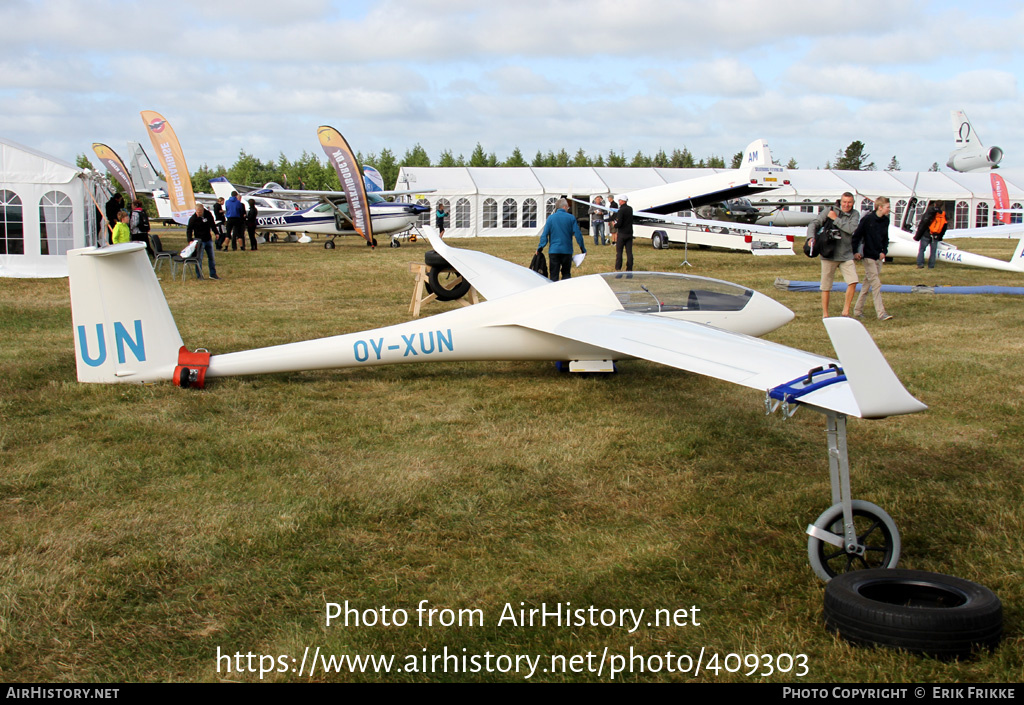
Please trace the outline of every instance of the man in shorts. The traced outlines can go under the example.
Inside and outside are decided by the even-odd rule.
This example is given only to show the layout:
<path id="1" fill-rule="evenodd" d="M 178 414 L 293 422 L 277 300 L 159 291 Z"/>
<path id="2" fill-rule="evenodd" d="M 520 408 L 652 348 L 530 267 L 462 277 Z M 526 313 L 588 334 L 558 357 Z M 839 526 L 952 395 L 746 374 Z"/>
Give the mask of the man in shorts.
<path id="1" fill-rule="evenodd" d="M 808 232 L 811 236 L 830 218 L 841 237 L 836 243 L 835 251 L 831 258 L 821 257 L 821 276 L 820 283 L 823 317 L 828 317 L 830 296 L 834 278 L 838 269 L 847 285 L 842 315 L 849 316 L 856 292 L 858 280 L 852 245 L 853 237 L 860 220 L 860 213 L 854 209 L 854 197 L 852 193 L 847 192 L 842 195 L 838 213 L 834 207 L 819 215 L 808 227 Z"/>

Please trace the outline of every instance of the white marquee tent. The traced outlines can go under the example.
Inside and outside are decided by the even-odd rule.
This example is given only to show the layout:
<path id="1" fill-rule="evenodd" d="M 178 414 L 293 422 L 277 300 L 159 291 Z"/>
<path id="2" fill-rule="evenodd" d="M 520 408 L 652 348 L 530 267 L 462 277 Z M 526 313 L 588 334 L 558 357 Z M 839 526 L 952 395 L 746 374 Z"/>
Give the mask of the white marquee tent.
<path id="1" fill-rule="evenodd" d="M 63 277 L 68 275 L 66 256 L 67 250 L 97 244 L 98 213 L 94 203 L 103 204 L 110 193 L 105 179 L 96 173 L 82 169 L 22 145 L 0 138 L 0 277 Z"/>
<path id="2" fill-rule="evenodd" d="M 449 213 L 446 236 L 537 236 L 558 197 L 564 194 L 591 201 L 595 195 L 618 194 L 725 171 L 720 169 L 620 168 L 596 167 L 444 167 L 402 167 L 396 188 L 436 189 L 418 200 L 432 209 L 421 217 L 421 225 L 434 225 L 433 211 L 443 199 Z M 929 199 L 940 199 L 954 203 L 955 228 L 979 228 L 979 234 L 997 232 L 982 230 L 994 224 L 994 203 L 989 173 L 791 170 L 786 173 L 792 184 L 754 197 L 752 201 L 790 201 L 793 209 L 814 209 L 804 204 L 838 200 L 843 192 L 854 192 L 861 210 L 871 210 L 871 199 L 884 194 L 892 200 L 895 217 L 899 217 L 913 195 L 917 196 L 921 210 Z M 1024 201 L 1024 171 L 1003 169 L 996 171 L 1005 179 L 1012 208 L 1021 208 Z M 574 203 L 574 213 L 584 220 L 587 207 Z"/>

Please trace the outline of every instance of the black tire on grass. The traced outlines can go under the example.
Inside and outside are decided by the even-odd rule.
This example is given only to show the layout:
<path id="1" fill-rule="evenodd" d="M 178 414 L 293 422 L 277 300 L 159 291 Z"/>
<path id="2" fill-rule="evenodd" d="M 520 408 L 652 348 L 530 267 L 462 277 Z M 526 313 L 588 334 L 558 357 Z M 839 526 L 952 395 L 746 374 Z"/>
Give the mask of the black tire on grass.
<path id="1" fill-rule="evenodd" d="M 948 660 L 970 657 L 976 650 L 996 648 L 1002 634 L 1002 608 L 998 597 L 985 586 L 958 577 L 923 571 L 900 569 L 866 569 L 838 575 L 826 585 L 824 601 L 824 616 L 826 628 L 852 643 L 900 649 Z"/>

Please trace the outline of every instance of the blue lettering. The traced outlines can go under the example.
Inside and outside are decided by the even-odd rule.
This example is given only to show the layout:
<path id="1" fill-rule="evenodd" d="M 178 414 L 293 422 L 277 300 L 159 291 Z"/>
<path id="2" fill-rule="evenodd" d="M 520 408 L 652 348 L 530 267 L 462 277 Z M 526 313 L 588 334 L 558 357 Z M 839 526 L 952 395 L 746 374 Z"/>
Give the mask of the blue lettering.
<path id="1" fill-rule="evenodd" d="M 373 348 L 376 355 L 377 360 L 381 360 L 381 353 L 383 346 L 383 338 L 374 340 L 370 340 L 370 344 Z"/>
<path id="2" fill-rule="evenodd" d="M 405 336 L 407 335 L 401 335 L 402 338 L 406 345 L 406 349 L 404 353 L 403 352 L 403 357 L 408 356 L 411 351 L 413 357 L 417 355 L 413 345 L 415 339 L 413 335 Z"/>
<path id="3" fill-rule="evenodd" d="M 419 334 L 420 346 L 421 351 L 425 354 L 429 354 L 434 352 L 434 339 L 433 332 L 428 332 L 428 337 L 430 344 L 430 348 L 427 350 L 422 333 Z"/>
<path id="4" fill-rule="evenodd" d="M 98 343 L 98 356 L 92 359 L 89 355 L 84 326 L 78 325 L 79 347 L 82 360 L 88 365 L 93 367 L 97 367 L 103 364 L 106 358 L 106 349 L 103 328 L 103 324 L 96 324 L 97 337 Z"/>
<path id="5" fill-rule="evenodd" d="M 449 351 L 453 351 L 452 332 L 450 328 L 447 331 L 448 336 L 446 340 L 439 329 L 437 332 L 438 352 L 443 352 L 443 349 L 446 344 Z"/>
<path id="6" fill-rule="evenodd" d="M 354 353 L 356 361 L 361 362 L 367 361 L 369 356 L 369 349 L 365 341 L 359 340 L 354 343 Z"/>
<path id="7" fill-rule="evenodd" d="M 138 319 L 134 321 L 135 333 L 134 341 L 129 335 L 123 324 L 118 321 L 114 323 L 115 342 L 117 350 L 118 362 L 122 364 L 126 362 L 124 346 L 127 343 L 135 357 L 139 362 L 146 362 L 145 348 L 142 329 L 142 321 Z"/>
<path id="8" fill-rule="evenodd" d="M 758 157 L 758 151 L 753 151 L 755 152 L 751 152 L 748 156 L 748 162 L 753 162 L 757 161 Z"/>

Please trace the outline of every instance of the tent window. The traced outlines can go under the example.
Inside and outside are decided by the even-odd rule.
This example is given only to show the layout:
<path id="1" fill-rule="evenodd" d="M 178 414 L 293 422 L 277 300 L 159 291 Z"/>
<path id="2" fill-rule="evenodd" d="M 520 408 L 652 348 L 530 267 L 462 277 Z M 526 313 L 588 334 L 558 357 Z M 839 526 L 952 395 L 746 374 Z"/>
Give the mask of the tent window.
<path id="1" fill-rule="evenodd" d="M 555 209 L 555 204 L 557 199 L 555 197 L 547 198 L 545 209 L 545 214 L 546 218 L 551 216 Z"/>
<path id="2" fill-rule="evenodd" d="M 484 229 L 494 229 L 498 227 L 497 218 L 497 203 L 495 199 L 489 198 L 483 202 L 483 221 L 482 225 Z"/>
<path id="3" fill-rule="evenodd" d="M 452 227 L 452 216 L 450 202 L 447 198 L 442 198 L 437 200 L 437 210 L 441 210 L 443 208 L 444 212 L 448 214 L 445 219 L 445 226 L 448 228 Z"/>
<path id="4" fill-rule="evenodd" d="M 1012 213 L 1010 220 L 1011 224 L 1019 224 L 1024 223 L 1024 214 L 1018 213 Z M 1022 209 L 1022 203 L 1011 203 L 1011 209 L 1018 210 Z"/>
<path id="5" fill-rule="evenodd" d="M 456 202 L 454 228 L 470 228 L 470 222 L 471 208 L 469 200 L 465 198 L 461 198 Z"/>
<path id="6" fill-rule="evenodd" d="M 24 254 L 23 220 L 22 201 L 13 191 L 0 190 L 0 242 L 0 254 L 17 255 Z"/>
<path id="7" fill-rule="evenodd" d="M 423 206 L 427 207 L 428 210 L 420 213 L 417 223 L 418 226 L 428 226 L 430 223 L 431 210 L 430 209 L 431 205 L 428 199 L 424 198 L 417 199 L 417 204 Z"/>
<path id="8" fill-rule="evenodd" d="M 873 200 L 865 197 L 862 201 L 860 209 L 863 215 L 874 210 L 874 204 Z"/>
<path id="9" fill-rule="evenodd" d="M 892 222 L 899 225 L 902 221 L 902 217 L 907 205 L 907 200 L 898 200 L 895 205 L 893 212 L 893 218 Z"/>
<path id="10" fill-rule="evenodd" d="M 46 192 L 40 201 L 40 221 L 43 227 L 43 236 L 40 241 L 42 255 L 64 255 L 73 247 L 73 209 L 71 200 L 66 194 L 60 191 Z"/>
<path id="11" fill-rule="evenodd" d="M 964 201 L 958 201 L 955 207 L 954 224 L 954 229 L 964 229 L 969 227 L 969 205 Z"/>
<path id="12" fill-rule="evenodd" d="M 804 205 L 800 207 L 801 212 L 808 213 L 815 213 L 815 208 L 810 205 Z M 803 203 L 811 203 L 810 199 L 804 199 Z"/>
<path id="13" fill-rule="evenodd" d="M 529 198 L 524 201 L 522 213 L 522 228 L 537 228 L 537 203 L 535 199 Z"/>
<path id="14" fill-rule="evenodd" d="M 989 226 L 989 213 L 990 211 L 988 203 L 980 203 L 977 205 L 976 212 L 975 227 L 980 228 Z"/>
<path id="15" fill-rule="evenodd" d="M 518 204 L 514 198 L 508 198 L 503 202 L 502 211 L 502 228 L 508 229 L 512 229 L 516 228 L 518 209 Z"/>

